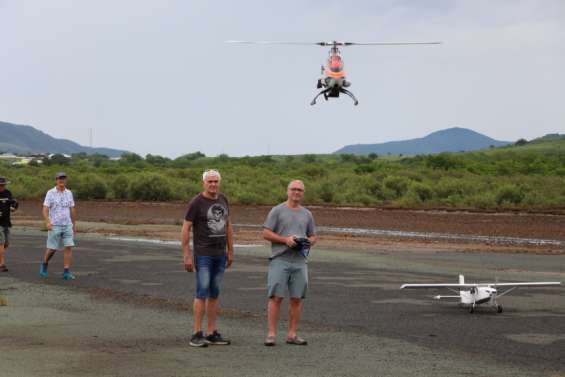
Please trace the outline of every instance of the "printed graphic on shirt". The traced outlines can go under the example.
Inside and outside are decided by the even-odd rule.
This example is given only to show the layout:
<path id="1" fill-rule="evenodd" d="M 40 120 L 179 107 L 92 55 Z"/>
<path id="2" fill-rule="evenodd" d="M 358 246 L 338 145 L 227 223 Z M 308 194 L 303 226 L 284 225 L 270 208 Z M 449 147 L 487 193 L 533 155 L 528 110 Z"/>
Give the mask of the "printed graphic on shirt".
<path id="1" fill-rule="evenodd" d="M 49 219 L 53 225 L 67 225 L 72 223 L 70 212 L 70 209 L 75 206 L 73 196 L 71 191 L 67 189 L 63 191 L 58 191 L 56 187 L 48 191 L 43 205 L 49 208 Z"/>
<path id="2" fill-rule="evenodd" d="M 209 237 L 225 237 L 226 233 L 226 228 L 228 213 L 227 209 L 223 205 L 219 203 L 215 203 L 208 208 L 207 215 L 207 224 L 209 231 Z"/>

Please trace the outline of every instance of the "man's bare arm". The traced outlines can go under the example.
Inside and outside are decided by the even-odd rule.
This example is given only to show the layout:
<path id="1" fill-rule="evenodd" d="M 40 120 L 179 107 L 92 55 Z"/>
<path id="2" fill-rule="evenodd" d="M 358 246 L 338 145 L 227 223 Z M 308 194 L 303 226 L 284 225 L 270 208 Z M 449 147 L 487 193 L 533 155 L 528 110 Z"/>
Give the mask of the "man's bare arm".
<path id="1" fill-rule="evenodd" d="M 232 265 L 234 258 L 234 236 L 233 227 L 231 221 L 228 220 L 227 229 L 227 263 L 226 267 L 228 268 Z"/>
<path id="2" fill-rule="evenodd" d="M 318 237 L 315 233 L 314 235 L 312 235 L 308 237 L 307 237 L 310 242 L 311 246 L 314 246 L 318 241 Z"/>
<path id="3" fill-rule="evenodd" d="M 49 217 L 49 208 L 45 206 L 43 206 L 42 213 L 44 220 L 46 226 L 49 231 L 50 229 L 51 231 L 52 227 Z"/>
<path id="4" fill-rule="evenodd" d="M 192 226 L 192 222 L 184 220 L 181 235 L 181 240 L 183 255 L 185 269 L 189 272 L 193 272 L 193 265 L 192 254 L 190 248 L 190 231 Z"/>
<path id="5" fill-rule="evenodd" d="M 73 229 L 76 233 L 76 222 L 77 214 L 76 207 L 71 207 L 70 216 L 71 214 L 71 221 L 73 225 Z"/>

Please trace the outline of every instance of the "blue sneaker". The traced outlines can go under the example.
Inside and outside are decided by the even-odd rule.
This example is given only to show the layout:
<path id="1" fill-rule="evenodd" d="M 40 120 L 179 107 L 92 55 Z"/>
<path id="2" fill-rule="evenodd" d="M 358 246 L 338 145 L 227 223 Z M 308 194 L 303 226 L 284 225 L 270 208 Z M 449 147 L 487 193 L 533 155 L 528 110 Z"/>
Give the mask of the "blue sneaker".
<path id="1" fill-rule="evenodd" d="M 64 280 L 74 280 L 76 279 L 75 275 L 74 275 L 69 271 L 65 271 L 62 276 Z"/>
<path id="2" fill-rule="evenodd" d="M 46 265 L 43 263 L 41 263 L 40 266 L 40 271 L 39 273 L 41 277 L 46 278 L 48 277 L 48 274 L 47 265 Z"/>

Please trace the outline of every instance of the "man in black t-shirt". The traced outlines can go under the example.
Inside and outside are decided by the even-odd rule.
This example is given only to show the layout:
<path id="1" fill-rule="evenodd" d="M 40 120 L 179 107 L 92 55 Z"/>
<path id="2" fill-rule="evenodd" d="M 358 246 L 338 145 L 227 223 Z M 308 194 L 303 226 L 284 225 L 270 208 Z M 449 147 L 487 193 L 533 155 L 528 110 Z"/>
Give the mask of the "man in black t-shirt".
<path id="1" fill-rule="evenodd" d="M 18 204 L 16 200 L 14 200 L 10 191 L 6 189 L 6 185 L 9 183 L 4 177 L 0 177 L 0 272 L 8 272 L 8 269 L 5 264 L 5 252 L 9 245 L 10 237 L 11 217 L 10 219 L 11 212 L 14 212 L 18 208 Z"/>
<path id="2" fill-rule="evenodd" d="M 204 191 L 196 196 L 190 201 L 183 225 L 182 232 L 182 245 L 185 269 L 189 272 L 196 271 L 196 296 L 193 303 L 194 325 L 194 333 L 190 341 L 191 346 L 204 347 L 209 344 L 220 345 L 226 345 L 231 343 L 221 336 L 216 327 L 219 294 L 222 285 L 225 268 L 229 268 L 233 261 L 233 231 L 229 218 L 229 206 L 227 198 L 219 192 L 221 177 L 219 172 L 215 170 L 209 170 L 203 173 L 203 181 Z M 207 315 L 207 337 L 202 330 L 202 322 L 205 311 Z M 193 253 L 190 249 L 190 232 L 192 228 L 193 234 Z"/>

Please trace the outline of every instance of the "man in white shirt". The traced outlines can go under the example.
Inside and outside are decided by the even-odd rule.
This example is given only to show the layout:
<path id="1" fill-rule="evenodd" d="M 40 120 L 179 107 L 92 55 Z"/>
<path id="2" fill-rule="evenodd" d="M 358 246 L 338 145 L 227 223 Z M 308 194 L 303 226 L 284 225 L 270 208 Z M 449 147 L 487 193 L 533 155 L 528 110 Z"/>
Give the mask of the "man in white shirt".
<path id="1" fill-rule="evenodd" d="M 75 246 L 73 237 L 76 230 L 76 212 L 74 200 L 72 192 L 65 187 L 67 175 L 63 172 L 56 173 L 56 186 L 48 191 L 43 206 L 43 217 L 48 230 L 47 247 L 40 270 L 40 277 L 48 277 L 48 263 L 58 249 L 64 247 L 64 271 L 62 276 L 64 280 L 74 280 L 75 276 L 70 271 L 70 267 L 72 255 L 72 247 Z"/>

